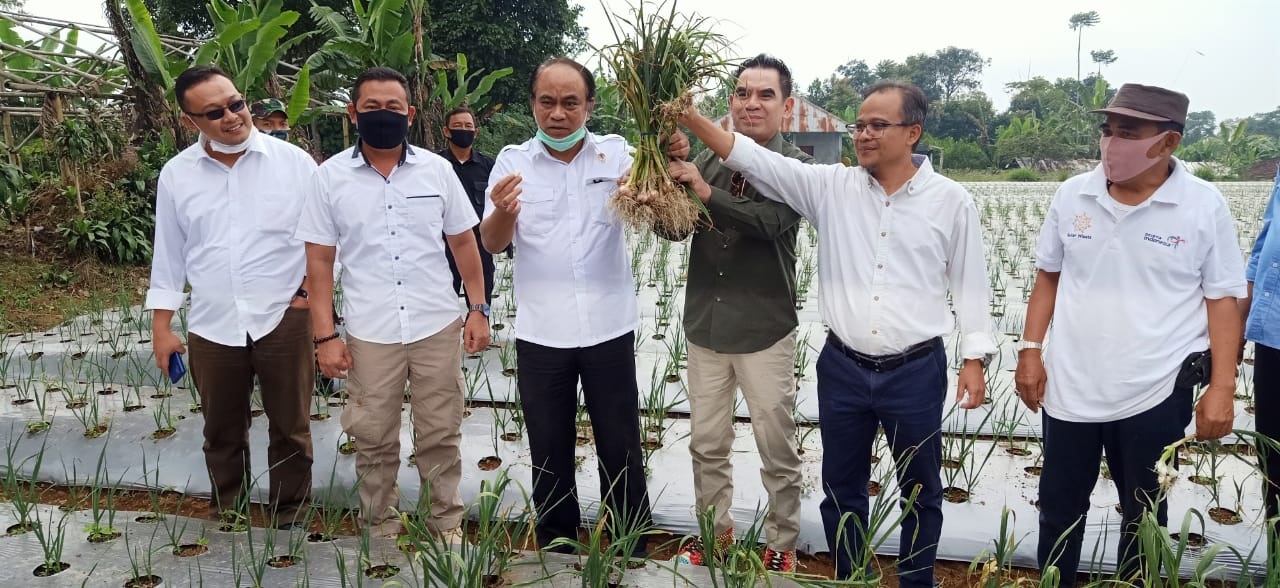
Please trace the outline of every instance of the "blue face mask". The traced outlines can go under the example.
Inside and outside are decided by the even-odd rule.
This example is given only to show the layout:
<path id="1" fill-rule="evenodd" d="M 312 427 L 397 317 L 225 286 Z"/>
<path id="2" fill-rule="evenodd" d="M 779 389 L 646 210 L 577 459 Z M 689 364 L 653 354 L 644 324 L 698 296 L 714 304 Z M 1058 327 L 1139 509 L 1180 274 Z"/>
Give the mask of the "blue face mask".
<path id="1" fill-rule="evenodd" d="M 558 152 L 564 152 L 569 150 L 585 137 L 586 130 L 585 125 L 561 140 L 549 136 L 540 128 L 537 130 L 536 137 L 549 148 Z"/>

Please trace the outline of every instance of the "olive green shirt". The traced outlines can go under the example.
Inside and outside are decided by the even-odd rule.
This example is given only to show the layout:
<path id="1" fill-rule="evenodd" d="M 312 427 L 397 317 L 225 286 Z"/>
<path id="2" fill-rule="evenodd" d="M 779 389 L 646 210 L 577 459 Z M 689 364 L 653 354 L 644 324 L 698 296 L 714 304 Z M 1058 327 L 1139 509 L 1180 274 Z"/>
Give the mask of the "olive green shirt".
<path id="1" fill-rule="evenodd" d="M 701 226 L 692 234 L 683 325 L 690 343 L 722 353 L 753 353 L 769 348 L 797 328 L 795 281 L 796 247 L 800 215 L 784 204 L 764 198 L 748 182 L 736 194 L 732 179 L 734 174 L 709 148 L 693 161 L 713 191 L 707 206 L 713 226 Z M 769 150 L 811 164 L 813 158 L 785 140 L 779 132 L 766 146 Z M 681 240 L 688 235 L 663 234 L 659 235 L 674 240 Z"/>

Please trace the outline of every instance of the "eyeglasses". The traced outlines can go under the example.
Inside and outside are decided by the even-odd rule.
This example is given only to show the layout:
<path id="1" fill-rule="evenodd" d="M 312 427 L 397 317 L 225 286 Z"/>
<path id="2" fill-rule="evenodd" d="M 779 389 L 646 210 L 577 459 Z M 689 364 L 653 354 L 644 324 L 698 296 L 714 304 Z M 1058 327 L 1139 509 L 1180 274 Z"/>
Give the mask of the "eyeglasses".
<path id="1" fill-rule="evenodd" d="M 846 125 L 846 129 L 852 134 L 865 133 L 869 138 L 880 138 L 889 127 L 905 127 L 914 126 L 914 123 L 898 122 L 899 123 L 877 122 L 870 123 L 851 123 Z"/>
<path id="2" fill-rule="evenodd" d="M 732 175 L 730 184 L 732 196 L 741 197 L 746 187 L 746 181 L 744 176 L 740 172 L 736 172 Z"/>
<path id="3" fill-rule="evenodd" d="M 246 100 L 239 99 L 222 108 L 218 108 L 204 113 L 196 113 L 185 111 L 188 116 L 195 117 L 202 117 L 212 121 L 220 120 L 228 111 L 232 113 L 237 113 L 243 110 L 246 105 Z"/>

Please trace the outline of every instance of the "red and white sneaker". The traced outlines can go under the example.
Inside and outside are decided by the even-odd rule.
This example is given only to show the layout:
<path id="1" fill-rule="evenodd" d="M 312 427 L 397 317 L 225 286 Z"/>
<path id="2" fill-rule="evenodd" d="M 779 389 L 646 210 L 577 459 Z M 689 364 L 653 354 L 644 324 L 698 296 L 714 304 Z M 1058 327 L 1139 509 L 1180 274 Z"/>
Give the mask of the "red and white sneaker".
<path id="1" fill-rule="evenodd" d="M 675 558 L 678 563 L 686 565 L 706 566 L 708 554 L 700 537 L 693 537 L 686 541 Z M 734 542 L 733 528 L 731 528 L 716 537 L 712 557 L 721 558 L 727 547 Z"/>
<path id="2" fill-rule="evenodd" d="M 788 573 L 796 571 L 796 553 L 794 550 L 780 551 L 776 551 L 771 548 L 766 548 L 764 552 L 763 560 L 766 570 L 773 572 L 779 572 Z"/>

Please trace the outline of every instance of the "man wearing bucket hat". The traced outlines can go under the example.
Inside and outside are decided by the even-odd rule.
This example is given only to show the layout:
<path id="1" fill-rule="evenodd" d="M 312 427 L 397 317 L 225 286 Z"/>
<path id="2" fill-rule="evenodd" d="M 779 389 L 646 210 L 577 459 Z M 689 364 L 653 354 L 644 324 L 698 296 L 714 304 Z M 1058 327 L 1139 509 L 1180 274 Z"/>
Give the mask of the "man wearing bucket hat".
<path id="1" fill-rule="evenodd" d="M 285 106 L 279 99 L 269 98 L 254 102 L 250 108 L 253 123 L 258 130 L 273 137 L 287 141 L 290 127 Z"/>
<path id="2" fill-rule="evenodd" d="M 1020 398 L 1033 412 L 1043 408 L 1043 468 L 1039 489 L 1040 516 L 1038 558 L 1041 569 L 1056 565 L 1067 588 L 1074 585 L 1092 493 L 1103 453 L 1119 494 L 1122 522 L 1117 561 L 1121 578 L 1131 575 L 1137 552 L 1136 529 L 1146 510 L 1153 510 L 1161 527 L 1167 525 L 1167 507 L 1156 466 L 1165 446 L 1182 439 L 1194 413 L 1195 433 L 1200 440 L 1219 439 L 1231 431 L 1234 416 L 1235 366 L 1242 326 L 1235 299 L 1246 296 L 1244 270 L 1232 216 L 1222 195 L 1213 185 L 1197 178 L 1172 155 L 1181 141 L 1188 105 L 1187 96 L 1159 87 L 1125 84 L 1108 107 L 1094 112 L 1107 116 L 1101 127 L 1101 166 L 1069 180 L 1057 191 L 1044 223 L 1036 249 L 1038 272 L 1029 303 L 1015 381 Z M 1199 402 L 1193 402 L 1196 387 L 1205 388 Z"/>

